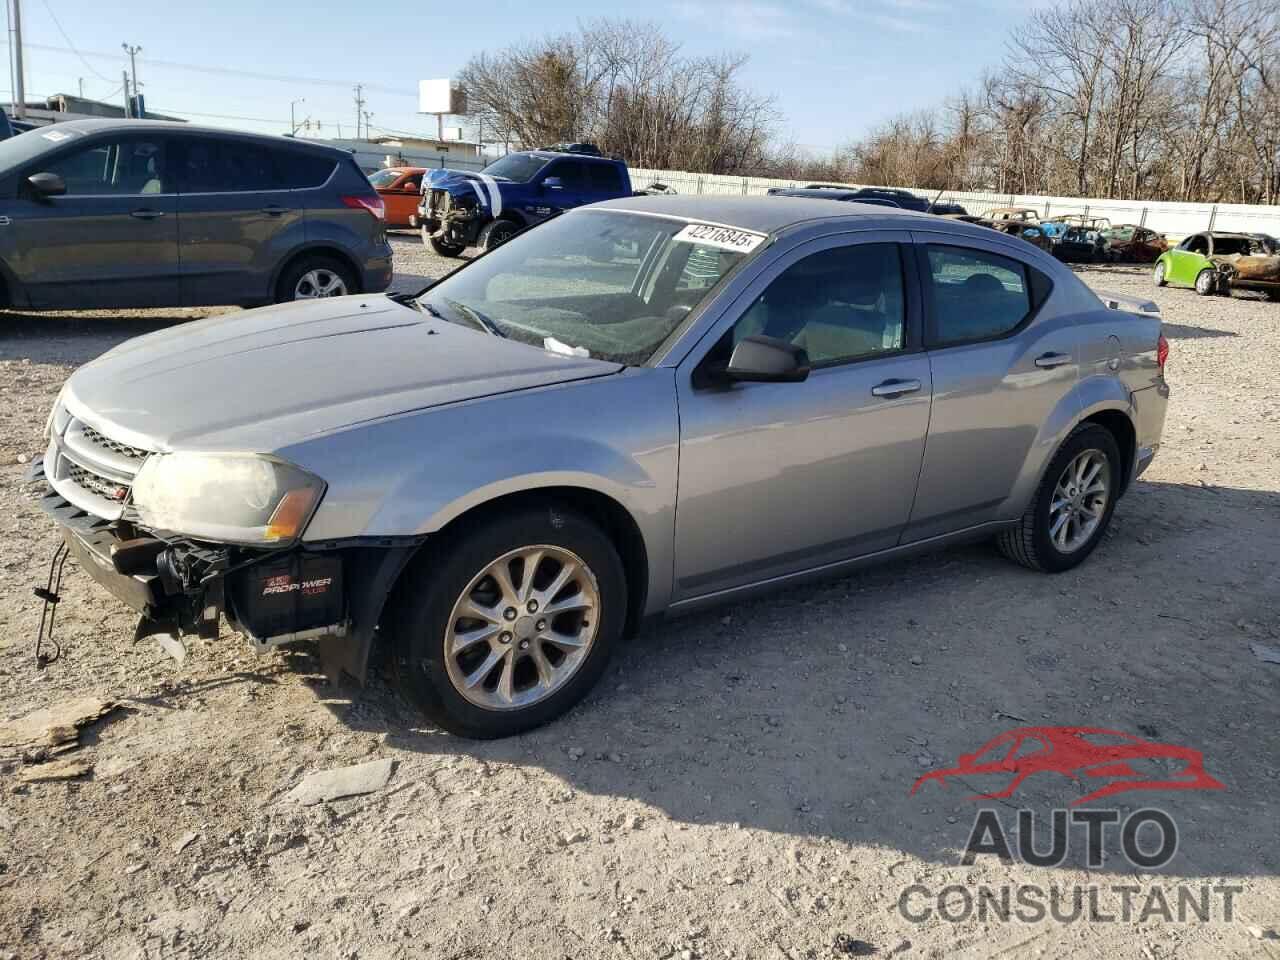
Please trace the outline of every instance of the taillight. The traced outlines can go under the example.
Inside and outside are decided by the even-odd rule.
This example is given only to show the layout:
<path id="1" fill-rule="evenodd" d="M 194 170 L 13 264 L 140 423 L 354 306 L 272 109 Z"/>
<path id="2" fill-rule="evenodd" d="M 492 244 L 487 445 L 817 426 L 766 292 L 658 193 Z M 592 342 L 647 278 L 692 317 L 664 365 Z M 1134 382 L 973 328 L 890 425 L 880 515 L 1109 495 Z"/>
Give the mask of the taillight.
<path id="1" fill-rule="evenodd" d="M 345 195 L 340 198 L 346 207 L 356 209 L 363 209 L 379 220 L 385 220 L 385 205 L 381 196 L 376 193 L 372 195 Z"/>
<path id="2" fill-rule="evenodd" d="M 1161 372 L 1163 372 L 1169 356 L 1169 343 L 1164 335 L 1160 334 L 1158 340 L 1156 357 L 1158 366 Z"/>

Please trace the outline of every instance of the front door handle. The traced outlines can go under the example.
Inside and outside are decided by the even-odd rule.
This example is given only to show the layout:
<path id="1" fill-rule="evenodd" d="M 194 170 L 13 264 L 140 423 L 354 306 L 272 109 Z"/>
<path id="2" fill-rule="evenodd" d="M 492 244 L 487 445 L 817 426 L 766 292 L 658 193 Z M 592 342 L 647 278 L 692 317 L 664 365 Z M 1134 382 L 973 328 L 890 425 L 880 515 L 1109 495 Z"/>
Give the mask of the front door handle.
<path id="1" fill-rule="evenodd" d="M 1069 363 L 1073 360 L 1069 354 L 1056 352 L 1048 352 L 1036 358 L 1035 365 L 1041 368 L 1054 368 Z"/>
<path id="2" fill-rule="evenodd" d="M 145 220 L 152 220 L 160 218 L 164 215 L 164 211 L 145 208 L 132 211 L 130 215 L 135 218 Z"/>
<path id="3" fill-rule="evenodd" d="M 271 205 L 263 208 L 263 212 L 271 216 L 277 217 L 283 215 L 287 209 L 279 206 Z"/>
<path id="4" fill-rule="evenodd" d="M 871 387 L 872 396 L 890 398 L 922 390 L 922 384 L 920 380 L 890 379 Z"/>

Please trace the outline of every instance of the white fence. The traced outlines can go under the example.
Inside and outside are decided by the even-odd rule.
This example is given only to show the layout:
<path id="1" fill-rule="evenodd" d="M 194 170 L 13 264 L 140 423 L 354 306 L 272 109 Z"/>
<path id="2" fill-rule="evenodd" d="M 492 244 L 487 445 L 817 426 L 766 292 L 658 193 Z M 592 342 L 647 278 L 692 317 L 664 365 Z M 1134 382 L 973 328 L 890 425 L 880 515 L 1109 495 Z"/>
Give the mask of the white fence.
<path id="1" fill-rule="evenodd" d="M 1068 214 L 1082 214 L 1109 218 L 1114 225 L 1128 223 L 1142 225 L 1175 238 L 1207 229 L 1280 235 L 1280 206 L 1229 204 L 1212 204 L 1040 196 L 944 191 L 939 201 L 959 203 L 971 213 L 980 214 L 997 207 L 1009 206 L 1034 208 L 1042 219 Z M 665 183 L 681 194 L 762 195 L 771 187 L 791 188 L 804 186 L 806 181 L 700 174 L 688 172 L 633 168 L 630 172 L 634 188 L 641 189 L 655 182 Z M 906 188 L 927 199 L 932 199 L 937 192 Z"/>

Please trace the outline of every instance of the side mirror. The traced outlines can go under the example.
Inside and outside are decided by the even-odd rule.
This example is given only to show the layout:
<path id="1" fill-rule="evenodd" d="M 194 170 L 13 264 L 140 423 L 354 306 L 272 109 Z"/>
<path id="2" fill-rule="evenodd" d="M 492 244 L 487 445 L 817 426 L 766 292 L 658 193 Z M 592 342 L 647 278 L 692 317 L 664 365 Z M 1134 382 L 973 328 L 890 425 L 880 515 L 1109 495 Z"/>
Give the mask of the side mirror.
<path id="1" fill-rule="evenodd" d="M 562 180 L 560 177 L 550 176 L 543 180 L 542 185 L 545 190 L 560 190 L 563 186 Z"/>
<path id="2" fill-rule="evenodd" d="M 40 172 L 27 177 L 27 182 L 39 197 L 48 197 L 64 195 L 67 189 L 65 182 L 60 175 L 49 172 Z"/>
<path id="3" fill-rule="evenodd" d="M 726 379 L 737 382 L 802 382 L 808 377 L 810 370 L 809 357 L 804 349 L 784 340 L 762 335 L 749 336 L 737 344 L 733 351 L 724 373 Z"/>

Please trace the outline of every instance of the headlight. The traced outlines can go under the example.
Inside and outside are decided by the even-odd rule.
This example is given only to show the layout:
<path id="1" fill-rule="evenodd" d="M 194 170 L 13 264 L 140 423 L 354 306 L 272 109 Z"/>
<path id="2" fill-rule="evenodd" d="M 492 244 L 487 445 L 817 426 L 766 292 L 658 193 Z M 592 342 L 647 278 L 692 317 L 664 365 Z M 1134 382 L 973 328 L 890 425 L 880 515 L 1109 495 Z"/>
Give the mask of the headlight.
<path id="1" fill-rule="evenodd" d="M 139 522 L 151 528 L 224 543 L 276 545 L 291 542 L 301 534 L 325 490 L 322 480 L 286 462 L 260 455 L 175 453 L 149 456 L 132 484 L 132 506 Z"/>

